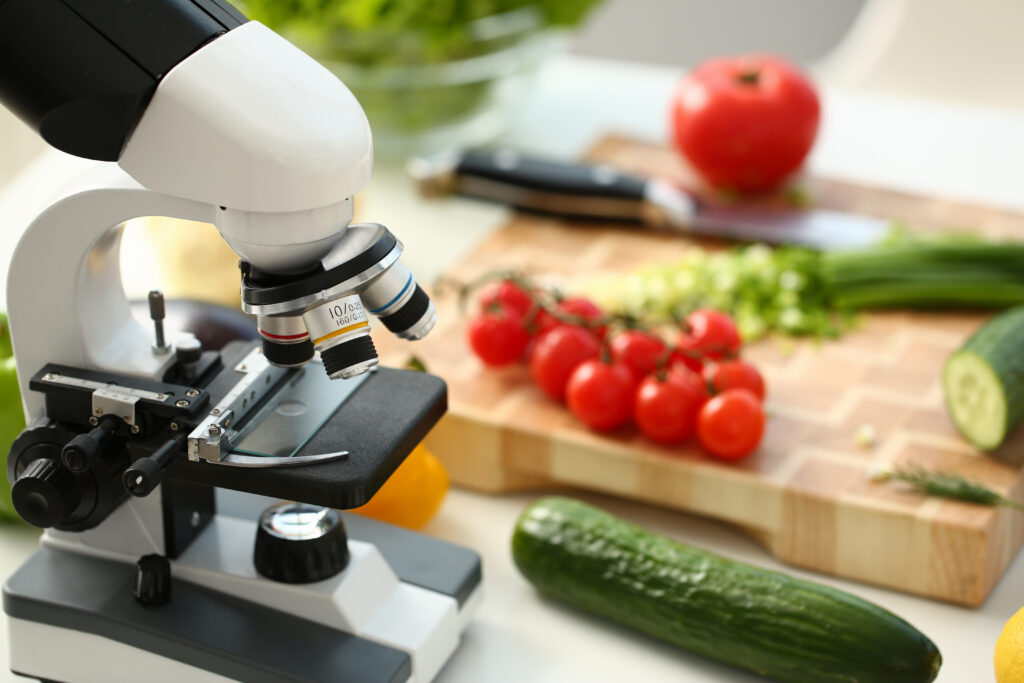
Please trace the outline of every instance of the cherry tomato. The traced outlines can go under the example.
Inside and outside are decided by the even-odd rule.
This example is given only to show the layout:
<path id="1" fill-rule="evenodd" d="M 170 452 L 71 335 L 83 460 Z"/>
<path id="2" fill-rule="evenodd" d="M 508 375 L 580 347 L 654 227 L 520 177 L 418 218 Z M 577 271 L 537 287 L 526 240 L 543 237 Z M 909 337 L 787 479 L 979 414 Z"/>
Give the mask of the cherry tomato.
<path id="1" fill-rule="evenodd" d="M 708 397 L 699 377 L 687 369 L 672 370 L 662 378 L 657 375 L 650 375 L 642 381 L 636 393 L 634 403 L 634 416 L 639 429 L 648 438 L 661 444 L 674 444 L 684 441 L 695 432 L 698 413 Z"/>
<path id="2" fill-rule="evenodd" d="M 498 305 L 503 305 L 518 312 L 522 316 L 526 316 L 531 310 L 534 304 L 531 295 L 518 284 L 511 280 L 489 282 L 480 290 L 478 298 L 481 308 L 485 310 Z"/>
<path id="3" fill-rule="evenodd" d="M 587 298 L 579 297 L 565 299 L 556 306 L 556 310 L 564 314 L 572 316 L 576 316 L 586 321 L 595 321 L 603 317 L 604 311 L 595 303 Z M 601 339 L 605 337 L 607 333 L 607 327 L 602 326 L 600 327 L 590 328 L 591 332 Z"/>
<path id="4" fill-rule="evenodd" d="M 731 389 L 747 389 L 763 402 L 765 395 L 765 383 L 760 373 L 753 365 L 740 361 L 724 361 L 704 367 L 703 378 L 717 392 L 721 392 Z"/>
<path id="5" fill-rule="evenodd" d="M 521 314 L 512 309 L 500 305 L 495 309 L 487 309 L 470 322 L 467 331 L 470 345 L 477 356 L 486 364 L 492 366 L 503 366 L 514 362 L 522 356 L 530 338 L 524 327 Z"/>
<path id="6" fill-rule="evenodd" d="M 680 335 L 677 341 L 677 347 L 685 356 L 687 352 L 699 354 L 711 359 L 720 359 L 737 354 L 741 347 L 741 340 L 733 319 L 728 315 L 719 311 L 708 309 L 701 309 L 690 314 L 686 319 L 687 328 Z"/>
<path id="7" fill-rule="evenodd" d="M 582 297 L 564 299 L 555 306 L 556 311 L 567 316 L 575 316 L 585 321 L 597 320 L 604 315 L 602 309 L 590 300 Z M 569 324 L 564 323 L 545 311 L 540 311 L 532 324 L 538 334 L 542 334 L 560 325 Z M 595 328 L 590 328 L 592 333 L 596 335 L 600 340 L 608 334 L 605 326 Z"/>
<path id="8" fill-rule="evenodd" d="M 608 345 L 613 359 L 628 366 L 638 383 L 657 368 L 659 362 L 666 353 L 667 348 L 664 342 L 657 336 L 636 330 L 628 330 L 613 337 Z"/>
<path id="9" fill-rule="evenodd" d="M 763 435 L 765 419 L 761 405 L 756 396 L 746 389 L 730 389 L 712 398 L 702 407 L 698 416 L 697 427 L 698 438 L 703 447 L 715 457 L 725 460 L 738 460 L 750 454 L 759 444 Z"/>
<path id="10" fill-rule="evenodd" d="M 607 363 L 596 358 L 584 362 L 577 366 L 570 377 L 566 387 L 566 396 L 568 407 L 575 417 L 592 429 L 602 431 L 610 431 L 628 422 L 633 412 L 633 401 L 636 383 L 631 370 L 624 364 L 615 362 Z"/>
<path id="11" fill-rule="evenodd" d="M 680 81 L 673 95 L 670 112 L 675 145 L 710 185 L 744 191 L 760 191 L 774 187 L 799 168 L 812 146 L 817 133 L 820 115 L 819 99 L 812 84 L 797 67 L 778 57 L 766 55 L 715 58 L 697 66 Z"/>
<path id="12" fill-rule="evenodd" d="M 561 325 L 545 333 L 538 338 L 530 358 L 530 371 L 535 383 L 551 398 L 558 401 L 564 401 L 566 393 L 566 386 L 574 370 L 583 362 L 598 357 L 600 349 L 599 341 L 587 330 L 579 326 Z"/>
<path id="13" fill-rule="evenodd" d="M 698 374 L 702 372 L 704 365 L 703 361 L 699 358 L 683 353 L 677 350 L 673 350 L 669 362 L 669 368 L 682 368 Z"/>

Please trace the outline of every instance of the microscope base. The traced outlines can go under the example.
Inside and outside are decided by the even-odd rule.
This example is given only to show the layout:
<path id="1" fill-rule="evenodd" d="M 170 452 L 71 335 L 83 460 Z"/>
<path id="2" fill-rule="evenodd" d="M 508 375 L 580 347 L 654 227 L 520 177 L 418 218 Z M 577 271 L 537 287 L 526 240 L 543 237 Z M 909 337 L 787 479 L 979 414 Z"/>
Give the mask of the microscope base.
<path id="1" fill-rule="evenodd" d="M 282 611 L 175 577 L 171 601 L 159 607 L 144 607 L 133 598 L 135 565 L 44 546 L 10 578 L 4 589 L 4 608 L 8 616 L 11 668 L 16 674 L 66 683 L 84 683 L 118 680 L 176 681 L 349 681 L 361 683 L 427 683 L 437 672 L 415 671 L 415 657 L 402 650 Z M 384 531 L 381 552 L 408 590 L 428 592 L 457 606 L 457 630 L 462 632 L 480 597 L 478 556 L 437 540 L 370 521 L 350 537 Z M 457 585 L 440 577 L 419 570 L 388 553 L 394 540 L 405 541 L 414 536 L 421 551 L 434 544 L 430 557 L 444 556 L 447 564 L 461 563 Z M 457 639 L 429 657 L 446 661 L 457 644 Z"/>

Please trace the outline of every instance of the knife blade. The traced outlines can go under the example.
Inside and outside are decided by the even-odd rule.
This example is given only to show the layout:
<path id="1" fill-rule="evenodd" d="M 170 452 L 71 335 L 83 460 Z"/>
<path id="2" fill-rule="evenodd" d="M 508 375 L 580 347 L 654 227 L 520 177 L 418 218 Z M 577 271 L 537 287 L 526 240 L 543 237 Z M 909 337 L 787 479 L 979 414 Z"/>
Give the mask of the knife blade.
<path id="1" fill-rule="evenodd" d="M 407 167 L 425 196 L 453 193 L 501 203 L 521 209 L 566 217 L 637 222 L 653 228 L 672 230 L 689 235 L 746 242 L 799 245 L 820 250 L 831 250 L 869 246 L 887 235 L 890 221 L 872 217 L 822 209 L 781 209 L 745 206 L 720 206 L 704 202 L 691 193 L 663 179 L 636 177 L 610 166 L 563 162 L 527 155 L 508 149 L 479 149 L 411 159 Z"/>

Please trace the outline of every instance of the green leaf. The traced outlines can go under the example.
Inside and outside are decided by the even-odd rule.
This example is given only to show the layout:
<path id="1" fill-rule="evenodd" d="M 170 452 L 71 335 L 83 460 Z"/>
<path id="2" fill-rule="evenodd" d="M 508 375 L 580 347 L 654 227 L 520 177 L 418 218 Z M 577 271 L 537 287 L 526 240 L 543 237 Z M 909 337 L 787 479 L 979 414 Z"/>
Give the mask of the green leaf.
<path id="1" fill-rule="evenodd" d="M 414 33 L 423 37 L 424 55 L 457 55 L 473 40 L 464 29 L 466 25 L 475 20 L 532 6 L 539 13 L 543 26 L 575 26 L 602 0 L 416 0 L 240 0 L 239 6 L 249 17 L 285 33 L 298 32 L 308 37 L 317 35 L 324 37 L 335 31 L 371 32 L 386 34 Z M 385 59 L 389 50 L 380 50 L 381 59 Z M 388 47 L 394 47 L 394 41 L 390 41 Z"/>
<path id="2" fill-rule="evenodd" d="M 426 365 L 422 359 L 417 356 L 411 355 L 405 364 L 404 369 L 419 372 L 429 372 Z"/>
<path id="3" fill-rule="evenodd" d="M 0 312 L 0 359 L 9 357 L 13 355 L 13 348 L 9 328 L 8 320 L 5 313 Z"/>
<path id="4" fill-rule="evenodd" d="M 2 461 L 6 461 L 6 456 L 13 442 L 25 425 L 15 366 L 14 357 L 0 359 L 0 452 L 3 456 Z M 5 473 L 0 473 L 0 519 L 18 519 L 10 498 L 10 486 Z"/>

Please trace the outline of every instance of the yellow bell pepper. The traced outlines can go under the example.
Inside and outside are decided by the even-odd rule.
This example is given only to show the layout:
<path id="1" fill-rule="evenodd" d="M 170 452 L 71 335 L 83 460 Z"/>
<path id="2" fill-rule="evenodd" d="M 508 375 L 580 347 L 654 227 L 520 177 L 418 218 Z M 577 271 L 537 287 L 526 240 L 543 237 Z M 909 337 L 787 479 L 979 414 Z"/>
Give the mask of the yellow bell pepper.
<path id="1" fill-rule="evenodd" d="M 441 462 L 424 446 L 419 444 L 366 505 L 349 511 L 414 530 L 422 528 L 437 512 L 449 488 L 449 478 Z"/>

